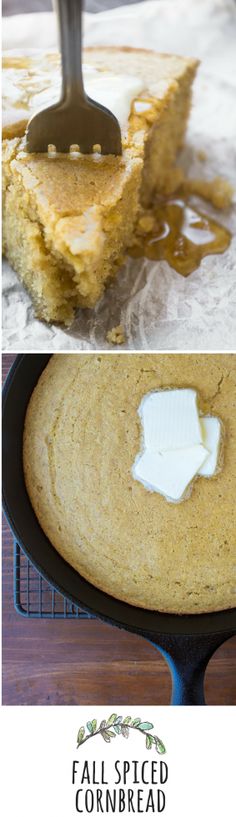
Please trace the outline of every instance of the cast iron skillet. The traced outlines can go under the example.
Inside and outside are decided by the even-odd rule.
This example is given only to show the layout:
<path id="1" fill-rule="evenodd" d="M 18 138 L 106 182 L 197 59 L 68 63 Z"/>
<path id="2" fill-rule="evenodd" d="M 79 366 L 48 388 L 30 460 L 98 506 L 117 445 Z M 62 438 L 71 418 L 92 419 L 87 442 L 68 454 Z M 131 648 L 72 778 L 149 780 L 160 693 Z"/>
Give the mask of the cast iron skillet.
<path id="1" fill-rule="evenodd" d="M 50 354 L 26 354 L 17 356 L 7 379 L 3 394 L 3 501 L 6 514 L 14 535 L 28 557 L 44 578 L 73 603 L 94 614 L 104 621 L 143 636 L 159 649 L 167 660 L 172 674 L 173 686 L 172 705 L 204 705 L 204 676 L 208 661 L 219 646 L 236 632 L 236 609 L 208 614 L 186 616 L 170 615 L 136 608 L 116 599 L 97 589 L 80 576 L 59 554 L 53 547 L 41 529 L 30 503 L 25 487 L 22 463 L 22 437 L 26 408 L 33 389 L 39 377 L 50 358 Z"/>

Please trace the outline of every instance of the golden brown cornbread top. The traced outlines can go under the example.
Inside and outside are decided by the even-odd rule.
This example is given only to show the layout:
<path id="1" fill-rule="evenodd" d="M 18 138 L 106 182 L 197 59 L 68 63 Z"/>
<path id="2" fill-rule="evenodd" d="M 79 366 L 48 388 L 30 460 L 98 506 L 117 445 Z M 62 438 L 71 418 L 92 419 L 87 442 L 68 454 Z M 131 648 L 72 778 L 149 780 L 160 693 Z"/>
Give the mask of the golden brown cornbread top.
<path id="1" fill-rule="evenodd" d="M 61 83 L 60 60 L 59 54 L 55 52 L 47 53 L 41 50 L 33 50 L 25 53 L 17 52 L 5 52 L 3 59 L 3 138 L 10 138 L 17 136 L 23 136 L 29 116 L 38 108 L 47 106 L 52 100 L 57 101 L 60 97 Z M 111 75 L 118 74 L 130 75 L 143 78 L 143 91 L 140 97 L 149 98 L 154 108 L 158 107 L 158 101 L 161 108 L 167 91 L 173 83 L 182 79 L 188 70 L 193 76 L 198 64 L 196 60 L 140 49 L 107 47 L 85 49 L 83 53 L 85 63 L 94 67 L 100 72 L 105 72 Z M 129 130 L 135 130 L 140 127 L 140 121 L 145 123 L 145 117 L 136 115 L 133 109 L 131 117 L 133 121 L 129 123 Z"/>
<path id="2" fill-rule="evenodd" d="M 92 583 L 114 596 L 139 606 L 177 613 L 191 613 L 224 609 L 235 606 L 236 578 L 236 518 L 235 501 L 236 479 L 235 463 L 236 449 L 236 365 L 235 355 L 138 355 L 81 355 L 55 355 L 45 370 L 31 399 L 27 414 L 24 443 L 24 466 L 27 486 L 34 509 L 44 530 L 58 551 Z M 225 431 L 223 467 L 219 474 L 209 479 L 197 478 L 189 499 L 177 505 L 170 504 L 159 494 L 150 492 L 132 478 L 131 469 L 140 447 L 140 423 L 137 410 L 144 393 L 167 387 L 191 387 L 198 391 L 200 412 L 217 415 L 221 419 Z"/>

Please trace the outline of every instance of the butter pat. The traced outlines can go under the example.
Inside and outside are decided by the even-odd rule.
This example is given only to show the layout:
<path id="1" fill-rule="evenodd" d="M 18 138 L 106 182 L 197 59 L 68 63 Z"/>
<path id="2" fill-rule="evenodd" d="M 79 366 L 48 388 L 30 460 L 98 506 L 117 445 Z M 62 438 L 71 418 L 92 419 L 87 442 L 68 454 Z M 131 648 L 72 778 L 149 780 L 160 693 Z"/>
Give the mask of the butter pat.
<path id="1" fill-rule="evenodd" d="M 96 70 L 90 68 L 88 72 L 84 67 L 84 84 L 87 95 L 110 110 L 116 117 L 122 129 L 127 125 L 130 114 L 132 101 L 143 91 L 143 82 L 140 78 L 130 75 L 117 75 Z"/>
<path id="2" fill-rule="evenodd" d="M 202 476 L 212 476 L 216 470 L 219 452 L 221 431 L 221 423 L 217 417 L 201 417 L 201 423 L 203 443 L 206 447 L 210 453 L 198 472 Z"/>
<path id="3" fill-rule="evenodd" d="M 142 399 L 138 412 L 142 422 L 143 440 L 143 450 L 137 456 L 132 469 L 133 478 L 141 482 L 147 490 L 161 493 L 168 501 L 177 502 L 183 499 L 190 484 L 196 476 L 212 476 L 216 471 L 220 443 L 221 425 L 218 417 L 199 417 L 196 391 L 192 389 L 175 389 L 149 393 Z"/>
<path id="4" fill-rule="evenodd" d="M 148 489 L 157 491 L 172 501 L 179 501 L 186 490 L 188 486 L 203 464 L 208 456 L 208 452 L 203 445 L 196 445 L 192 447 L 170 451 L 166 451 L 162 453 L 150 451 L 148 448 L 136 463 L 134 469 L 135 477 L 141 481 Z"/>
<path id="5" fill-rule="evenodd" d="M 143 424 L 144 432 L 144 443 L 145 447 L 155 449 L 159 451 L 166 451 L 176 449 L 182 449 L 187 447 L 197 445 L 202 443 L 202 434 L 197 407 L 197 396 L 195 391 L 190 389 L 180 389 L 178 390 L 169 390 L 151 393 L 144 398 L 141 404 L 138 412 Z"/>

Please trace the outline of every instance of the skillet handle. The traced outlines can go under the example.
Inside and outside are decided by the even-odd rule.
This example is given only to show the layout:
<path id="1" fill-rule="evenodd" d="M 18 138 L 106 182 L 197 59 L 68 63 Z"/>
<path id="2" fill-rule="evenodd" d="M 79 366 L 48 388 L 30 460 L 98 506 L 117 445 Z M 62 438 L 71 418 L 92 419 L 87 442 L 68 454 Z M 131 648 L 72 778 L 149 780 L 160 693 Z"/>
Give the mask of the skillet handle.
<path id="1" fill-rule="evenodd" d="M 198 706 L 205 705 L 204 690 L 204 680 L 207 664 L 217 648 L 233 634 L 231 633 L 219 633 L 214 635 L 198 636 L 158 636 L 150 638 L 151 643 L 160 650 L 167 662 L 172 676 L 172 695 L 171 704 L 175 706 Z"/>

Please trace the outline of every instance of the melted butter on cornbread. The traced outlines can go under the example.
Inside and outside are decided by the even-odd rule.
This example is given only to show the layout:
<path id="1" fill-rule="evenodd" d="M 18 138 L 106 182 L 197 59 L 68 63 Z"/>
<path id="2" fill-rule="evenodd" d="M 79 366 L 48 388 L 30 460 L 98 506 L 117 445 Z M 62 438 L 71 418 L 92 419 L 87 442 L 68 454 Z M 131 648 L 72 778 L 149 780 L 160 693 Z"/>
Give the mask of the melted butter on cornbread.
<path id="1" fill-rule="evenodd" d="M 141 449 L 136 458 L 132 468 L 132 477 L 141 482 L 147 490 L 159 492 L 170 502 L 182 502 L 190 497 L 194 479 L 200 476 L 210 477 L 216 474 L 220 448 L 221 422 L 217 417 L 203 417 L 199 415 L 197 395 L 195 389 L 169 389 L 149 393 L 143 397 L 138 412 L 142 425 Z"/>

